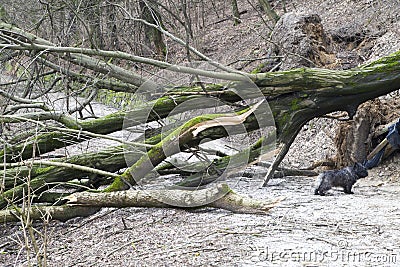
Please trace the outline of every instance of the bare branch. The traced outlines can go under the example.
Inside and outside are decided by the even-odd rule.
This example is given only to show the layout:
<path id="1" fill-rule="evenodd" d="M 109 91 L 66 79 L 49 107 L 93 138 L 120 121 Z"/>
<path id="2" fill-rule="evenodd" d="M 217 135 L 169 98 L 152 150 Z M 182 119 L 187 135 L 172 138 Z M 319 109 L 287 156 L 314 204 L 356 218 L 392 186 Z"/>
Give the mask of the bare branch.
<path id="1" fill-rule="evenodd" d="M 81 171 L 91 173 L 115 178 L 119 176 L 118 174 L 113 173 L 92 168 L 85 166 L 78 165 L 70 163 L 58 162 L 54 161 L 38 160 L 26 160 L 28 161 L 24 161 L 15 163 L 0 163 L 0 167 L 5 168 L 12 168 L 24 166 L 42 165 L 49 166 L 63 167 L 67 168 Z"/>
<path id="2" fill-rule="evenodd" d="M 99 56 L 123 59 L 135 62 L 151 65 L 162 68 L 167 68 L 171 71 L 198 75 L 206 77 L 237 81 L 246 81 L 248 74 L 219 72 L 208 71 L 182 66 L 178 66 L 165 62 L 133 55 L 119 51 L 110 51 L 86 48 L 64 47 L 60 47 L 36 44 L 29 44 L 25 43 L 24 45 L 8 45 L 0 44 L 0 48 L 5 47 L 8 49 L 19 50 L 25 50 L 44 51 L 60 53 L 66 53 L 73 58 L 70 60 L 78 65 L 84 65 L 87 67 L 100 72 L 105 73 L 104 70 L 108 69 L 110 71 L 109 75 L 120 79 L 128 83 L 130 79 L 124 78 L 130 76 L 130 71 L 127 75 L 127 71 L 114 65 L 110 65 L 100 60 L 84 56 L 84 55 Z M 141 84 L 132 83 L 140 87 Z M 68 59 L 65 55 L 63 58 Z"/>

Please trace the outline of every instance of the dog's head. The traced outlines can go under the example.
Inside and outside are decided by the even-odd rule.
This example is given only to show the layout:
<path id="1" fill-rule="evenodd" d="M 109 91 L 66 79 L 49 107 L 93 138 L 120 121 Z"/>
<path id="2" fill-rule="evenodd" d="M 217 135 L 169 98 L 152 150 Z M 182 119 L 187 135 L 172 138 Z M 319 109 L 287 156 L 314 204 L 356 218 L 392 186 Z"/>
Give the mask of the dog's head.
<path id="1" fill-rule="evenodd" d="M 361 164 L 357 162 L 356 162 L 353 167 L 354 174 L 355 173 L 358 177 L 359 178 L 363 178 L 368 176 L 368 172 L 366 168 Z"/>

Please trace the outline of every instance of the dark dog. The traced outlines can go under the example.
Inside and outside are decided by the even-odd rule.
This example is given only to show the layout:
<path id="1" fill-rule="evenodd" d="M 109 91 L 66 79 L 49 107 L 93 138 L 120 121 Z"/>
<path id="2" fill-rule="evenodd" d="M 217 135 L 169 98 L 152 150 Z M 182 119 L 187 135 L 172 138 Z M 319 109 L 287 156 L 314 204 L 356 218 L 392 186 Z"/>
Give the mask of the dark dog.
<path id="1" fill-rule="evenodd" d="M 353 185 L 355 184 L 358 179 L 363 178 L 368 176 L 368 172 L 366 168 L 362 165 L 356 162 L 353 167 L 347 167 L 343 169 L 326 171 L 320 174 L 317 179 L 316 184 L 316 188 L 314 194 L 323 196 L 329 190 L 333 187 L 340 187 L 344 188 L 344 192 L 347 194 L 354 194 L 351 190 Z"/>

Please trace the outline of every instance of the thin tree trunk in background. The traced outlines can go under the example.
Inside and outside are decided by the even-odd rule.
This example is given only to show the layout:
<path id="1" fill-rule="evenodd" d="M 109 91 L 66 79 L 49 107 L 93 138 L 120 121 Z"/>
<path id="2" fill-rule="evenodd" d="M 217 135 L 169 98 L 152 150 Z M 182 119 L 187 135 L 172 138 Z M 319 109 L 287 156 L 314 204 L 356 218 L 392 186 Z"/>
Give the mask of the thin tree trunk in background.
<path id="1" fill-rule="evenodd" d="M 111 50 L 120 50 L 119 38 L 118 37 L 117 17 L 117 9 L 114 5 L 110 5 L 109 9 L 108 10 L 109 14 L 108 15 L 108 29 L 110 37 L 110 43 L 109 43 Z M 109 1 L 112 3 L 116 2 L 115 0 L 111 0 L 113 1 Z"/>
<path id="2" fill-rule="evenodd" d="M 3 6 L 3 5 L 0 4 L 0 21 L 9 22 L 10 22 L 9 20 L 10 18 L 6 10 Z"/>
<path id="3" fill-rule="evenodd" d="M 102 18 L 101 5 L 100 6 L 101 1 L 99 0 L 94 1 L 88 0 L 84 0 L 83 4 L 86 9 L 84 10 L 86 19 L 87 19 L 89 25 L 87 25 L 89 32 L 90 30 L 89 35 L 91 46 L 92 48 L 99 49 L 103 49 L 104 47 L 104 43 L 103 41 L 101 19 Z"/>
<path id="4" fill-rule="evenodd" d="M 145 25 L 144 24 L 145 38 L 148 44 L 153 43 L 157 54 L 161 57 L 165 56 L 166 52 L 166 46 L 162 38 L 162 34 L 159 30 L 149 26 Z M 158 25 L 163 27 L 162 19 L 157 9 L 150 7 L 145 1 L 141 0 L 139 2 L 141 13 L 142 19 L 152 24 Z M 153 6 L 157 6 L 156 4 Z"/>
<path id="5" fill-rule="evenodd" d="M 241 23 L 240 17 L 240 13 L 238 9 L 238 7 L 237 0 L 233 0 L 231 1 L 232 5 L 232 9 L 234 18 L 234 24 L 235 26 Z"/>
<path id="6" fill-rule="evenodd" d="M 278 14 L 273 10 L 268 0 L 259 0 L 259 2 L 262 8 L 267 15 L 272 21 L 276 23 L 280 18 Z"/>

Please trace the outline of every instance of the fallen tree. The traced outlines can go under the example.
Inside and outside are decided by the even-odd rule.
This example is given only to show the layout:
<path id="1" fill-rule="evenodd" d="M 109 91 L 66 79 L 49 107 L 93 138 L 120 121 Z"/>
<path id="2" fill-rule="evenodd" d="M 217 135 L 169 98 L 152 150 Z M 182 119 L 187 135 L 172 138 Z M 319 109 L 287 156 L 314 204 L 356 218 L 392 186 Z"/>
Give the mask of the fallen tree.
<path id="1" fill-rule="evenodd" d="M 95 213 L 102 207 L 144 207 L 171 208 L 175 206 L 167 204 L 169 202 L 176 202 L 183 203 L 188 201 L 188 192 L 184 190 L 154 190 L 150 191 L 142 190 L 127 190 L 123 191 L 106 193 L 94 193 L 86 192 L 76 193 L 65 197 L 67 204 L 56 206 L 33 206 L 28 211 L 24 211 L 19 208 L 11 208 L 0 211 L 0 223 L 16 221 L 22 221 L 21 216 L 26 216 L 26 212 L 28 212 L 30 218 L 34 220 L 44 220 L 53 219 L 63 221 L 79 216 L 87 216 Z M 238 195 L 225 184 L 220 184 L 214 189 L 209 189 L 204 192 L 200 191 L 190 195 L 194 198 L 190 200 L 198 204 L 194 207 L 199 208 L 208 207 L 222 209 L 237 213 L 265 214 L 282 200 L 282 198 L 271 201 L 265 201 L 257 200 L 247 197 Z M 207 203 L 206 197 L 210 194 L 208 190 L 217 190 L 211 193 L 219 195 L 214 201 L 204 205 L 200 205 L 200 203 Z M 189 207 L 194 206 L 190 202 Z M 164 198 L 174 198 L 167 200 Z"/>
<path id="2" fill-rule="evenodd" d="M 189 66 L 177 66 L 161 61 L 139 57 L 124 52 L 72 47 L 61 47 L 12 25 L 0 23 L 0 50 L 20 52 L 14 56 L 31 59 L 43 68 L 36 76 L 45 77 L 55 84 L 58 78 L 53 73 L 75 81 L 77 85 L 90 84 L 90 93 L 77 109 L 56 110 L 40 97 L 49 93 L 53 87 L 38 95 L 13 93 L 0 88 L 0 95 L 7 100 L 7 107 L 0 119 L 3 126 L 26 124 L 33 130 L 20 135 L 8 135 L 0 151 L 0 160 L 3 164 L 0 208 L 24 200 L 25 192 L 31 190 L 36 196 L 57 186 L 69 193 L 100 189 L 108 192 L 128 189 L 154 174 L 167 158 L 183 151 L 195 153 L 203 139 L 214 140 L 228 136 L 229 132 L 241 127 L 248 133 L 264 127 L 275 126 L 275 131 L 234 155 L 213 160 L 195 171 L 184 172 L 176 170 L 183 177 L 175 186 L 197 187 L 212 183 L 224 174 L 225 179 L 238 167 L 234 164 L 226 174 L 228 163 L 238 158 L 241 168 L 258 161 L 259 157 L 266 153 L 275 157 L 262 184 L 266 185 L 287 153 L 290 146 L 303 125 L 312 119 L 336 111 L 346 111 L 350 120 L 361 103 L 400 89 L 400 51 L 371 63 L 350 70 L 330 70 L 315 68 L 303 68 L 277 72 L 252 74 L 235 71 L 228 72 L 226 68 L 211 62 L 219 71 L 204 70 Z M 106 89 L 110 92 L 134 93 L 144 84 L 144 77 L 110 62 L 109 58 L 151 65 L 173 72 L 222 80 L 217 83 L 194 83 L 176 84 L 165 93 L 135 106 L 131 113 L 123 110 L 98 118 L 77 118 L 76 114 L 90 106 L 93 90 Z M 124 129 L 124 121 L 129 113 L 130 127 L 146 127 L 155 122 L 160 123 L 174 115 L 212 108 L 218 106 L 231 107 L 230 111 L 216 114 L 206 113 L 198 116 L 193 115 L 177 126 L 172 125 L 165 133 L 161 129 L 146 130 L 139 141 L 113 140 L 123 144 L 99 151 L 61 158 L 54 161 L 71 165 L 45 166 L 33 163 L 40 157 L 46 157 L 46 153 L 94 138 L 110 138 L 108 134 Z M 259 116 L 271 116 L 274 122 L 260 125 Z M 267 100 L 269 108 L 260 113 L 260 98 Z M 176 107 L 188 101 L 194 101 L 195 105 L 187 105 L 176 112 Z M 25 84 L 23 79 L 3 85 Z M 98 192 L 95 199 L 109 196 Z M 277 150 L 272 144 L 276 136 Z M 255 85 L 259 90 L 253 91 L 251 84 Z M 71 187 L 73 181 L 79 188 Z M 16 112 L 20 110 L 29 110 L 29 112 Z M 73 65 L 67 69 L 64 64 Z M 91 202 L 82 204 L 95 205 Z"/>

